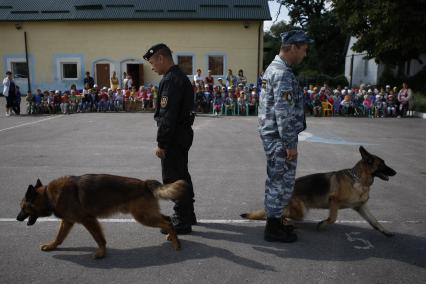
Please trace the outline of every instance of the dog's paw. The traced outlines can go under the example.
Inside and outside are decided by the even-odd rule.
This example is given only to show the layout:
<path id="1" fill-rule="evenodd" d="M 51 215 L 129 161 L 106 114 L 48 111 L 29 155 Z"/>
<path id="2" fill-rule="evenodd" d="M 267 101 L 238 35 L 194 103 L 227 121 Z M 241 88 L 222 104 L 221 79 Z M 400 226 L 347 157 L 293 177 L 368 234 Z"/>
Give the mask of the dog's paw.
<path id="1" fill-rule="evenodd" d="M 316 228 L 317 228 L 318 231 L 322 231 L 325 230 L 326 226 L 327 228 L 328 223 L 326 221 L 322 221 L 318 223 Z"/>
<path id="2" fill-rule="evenodd" d="M 41 245 L 40 247 L 42 251 L 52 251 L 56 249 L 58 247 L 54 244 L 44 244 L 46 245 Z"/>
<path id="3" fill-rule="evenodd" d="M 100 259 L 105 257 L 106 253 L 106 249 L 104 248 L 98 248 L 96 251 L 96 252 L 93 256 L 94 259 Z"/>
<path id="4" fill-rule="evenodd" d="M 395 234 L 391 232 L 387 231 L 383 231 L 382 233 L 386 236 L 388 237 L 392 237 L 396 235 Z"/>
<path id="5" fill-rule="evenodd" d="M 171 238 L 170 234 L 167 234 L 166 239 L 168 241 L 172 241 L 172 236 Z"/>

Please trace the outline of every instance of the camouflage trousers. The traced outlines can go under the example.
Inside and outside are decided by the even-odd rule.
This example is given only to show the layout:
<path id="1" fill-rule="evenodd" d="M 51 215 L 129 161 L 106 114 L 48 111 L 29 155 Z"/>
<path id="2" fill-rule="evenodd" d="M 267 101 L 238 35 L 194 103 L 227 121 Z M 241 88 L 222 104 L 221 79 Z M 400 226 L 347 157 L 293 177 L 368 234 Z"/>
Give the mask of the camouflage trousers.
<path id="1" fill-rule="evenodd" d="M 265 210 L 268 218 L 279 218 L 282 216 L 284 208 L 287 206 L 292 195 L 294 189 L 297 160 L 290 161 L 286 159 L 287 153 L 285 147 L 279 138 L 275 139 L 269 138 L 268 139 L 262 138 L 262 140 L 266 156 L 267 164 L 267 178 L 265 184 Z"/>

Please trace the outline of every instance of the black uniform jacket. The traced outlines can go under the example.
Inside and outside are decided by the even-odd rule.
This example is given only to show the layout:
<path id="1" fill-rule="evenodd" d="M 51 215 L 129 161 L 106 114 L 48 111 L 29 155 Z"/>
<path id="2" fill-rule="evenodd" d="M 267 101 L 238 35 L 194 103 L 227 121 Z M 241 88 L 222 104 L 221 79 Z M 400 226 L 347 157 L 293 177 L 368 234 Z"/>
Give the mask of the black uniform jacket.
<path id="1" fill-rule="evenodd" d="M 168 148 L 182 138 L 179 136 L 185 135 L 187 129 L 190 129 L 193 122 L 192 112 L 194 107 L 194 97 L 193 86 L 188 78 L 176 64 L 163 76 L 159 86 L 159 92 L 157 98 L 157 107 L 154 116 L 154 118 L 157 122 L 158 129 L 157 136 L 158 147 L 164 149 Z"/>

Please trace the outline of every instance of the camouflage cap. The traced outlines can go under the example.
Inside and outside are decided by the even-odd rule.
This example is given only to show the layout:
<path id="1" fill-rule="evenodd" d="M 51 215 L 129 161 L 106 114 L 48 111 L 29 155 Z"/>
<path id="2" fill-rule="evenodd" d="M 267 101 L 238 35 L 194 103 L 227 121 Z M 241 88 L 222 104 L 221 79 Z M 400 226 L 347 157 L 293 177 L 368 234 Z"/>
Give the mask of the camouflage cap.
<path id="1" fill-rule="evenodd" d="M 161 49 L 167 49 L 171 52 L 168 46 L 162 43 L 158 44 L 157 44 L 148 49 L 148 50 L 143 56 L 144 59 L 148 61 L 155 53 Z"/>
<path id="2" fill-rule="evenodd" d="M 310 38 L 308 37 L 306 33 L 302 30 L 294 30 L 286 32 L 285 32 L 280 35 L 281 37 L 282 44 L 290 44 L 301 43 L 305 43 L 309 44 L 315 42 Z"/>

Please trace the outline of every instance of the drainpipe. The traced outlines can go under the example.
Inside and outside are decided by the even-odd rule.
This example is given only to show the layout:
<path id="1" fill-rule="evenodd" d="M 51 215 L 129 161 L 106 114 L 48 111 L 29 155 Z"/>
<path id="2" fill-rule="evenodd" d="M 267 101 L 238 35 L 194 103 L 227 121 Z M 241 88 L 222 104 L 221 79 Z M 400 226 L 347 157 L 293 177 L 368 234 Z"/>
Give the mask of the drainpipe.
<path id="1" fill-rule="evenodd" d="M 26 32 L 24 32 L 25 49 L 25 53 L 27 66 L 28 78 L 28 91 L 31 91 L 31 87 L 30 74 L 29 62 L 28 58 L 28 54 L 27 37 Z"/>
<path id="2" fill-rule="evenodd" d="M 257 86 L 257 81 L 259 77 L 260 71 L 260 59 L 261 53 L 263 57 L 263 50 L 261 50 L 261 40 L 263 40 L 263 38 L 261 38 L 262 30 L 262 22 L 259 22 L 258 35 L 258 50 L 257 67 L 257 71 L 256 84 Z"/>

